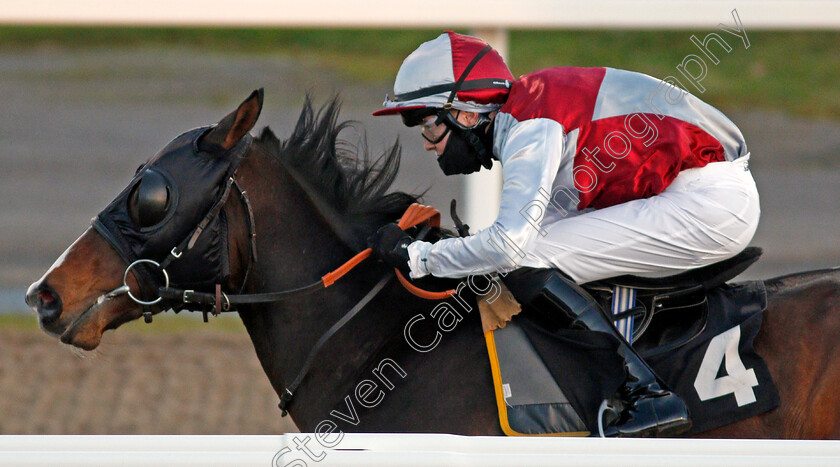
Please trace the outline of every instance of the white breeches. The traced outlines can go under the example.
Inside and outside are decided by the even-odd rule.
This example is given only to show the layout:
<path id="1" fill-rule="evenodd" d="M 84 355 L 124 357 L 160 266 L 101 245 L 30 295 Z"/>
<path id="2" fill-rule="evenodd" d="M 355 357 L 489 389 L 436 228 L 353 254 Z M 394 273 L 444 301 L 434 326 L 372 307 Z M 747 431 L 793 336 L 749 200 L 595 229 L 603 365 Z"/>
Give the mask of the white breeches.
<path id="1" fill-rule="evenodd" d="M 520 265 L 543 268 L 549 267 L 559 269 L 581 283 L 627 274 L 649 277 L 660 277 L 711 264 L 734 256 L 746 247 L 756 231 L 760 213 L 758 191 L 748 167 L 749 155 L 734 161 L 715 162 L 701 168 L 688 169 L 681 172 L 666 190 L 658 195 L 584 213 L 542 226 L 547 235 L 539 236 Z"/>

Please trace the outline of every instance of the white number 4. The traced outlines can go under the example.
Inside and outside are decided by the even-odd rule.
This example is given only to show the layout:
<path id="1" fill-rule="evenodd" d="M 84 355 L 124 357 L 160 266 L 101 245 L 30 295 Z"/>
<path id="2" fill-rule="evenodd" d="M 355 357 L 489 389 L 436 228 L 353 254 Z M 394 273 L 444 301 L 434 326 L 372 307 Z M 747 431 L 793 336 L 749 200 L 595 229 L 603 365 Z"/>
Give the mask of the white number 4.
<path id="1" fill-rule="evenodd" d="M 740 325 L 714 337 L 710 342 L 694 383 L 695 388 L 701 401 L 704 401 L 730 394 L 734 394 L 739 407 L 756 402 L 755 392 L 752 388 L 759 385 L 753 369 L 746 369 L 739 355 L 738 350 L 740 338 Z M 725 363 L 727 375 L 717 378 L 721 363 Z"/>

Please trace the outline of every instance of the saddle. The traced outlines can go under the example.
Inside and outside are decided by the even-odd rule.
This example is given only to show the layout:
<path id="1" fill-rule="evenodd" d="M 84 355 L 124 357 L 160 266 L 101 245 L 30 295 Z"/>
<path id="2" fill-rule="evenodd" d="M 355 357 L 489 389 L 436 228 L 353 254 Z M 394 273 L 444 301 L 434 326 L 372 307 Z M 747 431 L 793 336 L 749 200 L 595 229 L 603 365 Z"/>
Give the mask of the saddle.
<path id="1" fill-rule="evenodd" d="M 625 275 L 582 285 L 608 309 L 618 289 L 631 288 L 637 292 L 629 309 L 614 315 L 616 321 L 636 316 L 633 346 L 689 407 L 694 423 L 691 434 L 700 432 L 768 411 L 778 406 L 778 395 L 765 364 L 751 346 L 760 326 L 767 301 L 763 281 L 726 283 L 758 260 L 763 250 L 752 247 L 725 261 L 672 276 L 653 279 Z M 612 394 L 622 368 L 610 366 L 612 351 L 596 336 L 577 334 L 573 331 L 551 331 L 542 327 L 525 309 L 502 328 L 485 333 L 493 375 L 500 421 L 504 432 L 509 435 L 584 436 L 597 431 L 597 413 L 603 394 Z"/>
<path id="2" fill-rule="evenodd" d="M 764 251 L 759 247 L 748 247 L 740 253 L 733 257 L 720 262 L 674 275 L 658 278 L 647 278 L 629 275 L 624 275 L 583 284 L 584 288 L 597 299 L 604 309 L 609 310 L 616 290 L 629 289 L 634 291 L 635 301 L 628 309 L 614 314 L 616 323 L 632 317 L 636 323 L 626 337 L 642 355 L 649 350 L 665 351 L 678 346 L 701 331 L 708 317 L 708 305 L 707 292 L 723 285 L 746 270 L 759 259 Z"/>

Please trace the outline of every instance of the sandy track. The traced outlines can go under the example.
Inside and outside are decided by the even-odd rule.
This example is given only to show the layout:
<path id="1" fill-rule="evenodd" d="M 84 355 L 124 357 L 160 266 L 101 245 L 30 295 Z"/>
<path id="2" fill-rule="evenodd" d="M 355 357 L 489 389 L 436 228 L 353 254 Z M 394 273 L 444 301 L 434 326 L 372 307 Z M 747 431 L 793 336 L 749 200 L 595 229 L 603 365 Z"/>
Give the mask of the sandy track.
<path id="1" fill-rule="evenodd" d="M 289 418 L 281 418 L 276 396 L 258 362 L 251 343 L 244 331 L 185 331 L 174 334 L 150 334 L 119 330 L 108 335 L 99 350 L 80 357 L 69 348 L 37 331 L 0 329 L 0 434 L 274 434 L 297 430 Z"/>

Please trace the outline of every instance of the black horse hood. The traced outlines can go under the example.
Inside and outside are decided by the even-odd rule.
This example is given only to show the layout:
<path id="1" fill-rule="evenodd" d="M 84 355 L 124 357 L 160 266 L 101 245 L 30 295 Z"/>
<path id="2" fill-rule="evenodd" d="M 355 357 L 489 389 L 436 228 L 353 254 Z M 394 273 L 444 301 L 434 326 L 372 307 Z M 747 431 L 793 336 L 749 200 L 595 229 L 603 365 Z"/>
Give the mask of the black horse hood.
<path id="1" fill-rule="evenodd" d="M 187 132 L 177 137 L 139 169 L 129 184 L 92 222 L 96 230 L 106 238 L 128 264 L 141 259 L 152 260 L 165 266 L 172 282 L 182 287 L 199 289 L 226 281 L 230 274 L 227 240 L 227 222 L 223 211 L 217 209 L 230 185 L 230 180 L 249 148 L 252 138 L 247 134 L 229 150 L 201 148 L 199 144 L 203 135 L 213 127 L 202 127 Z M 160 274 L 146 271 L 144 281 L 160 286 Z"/>

